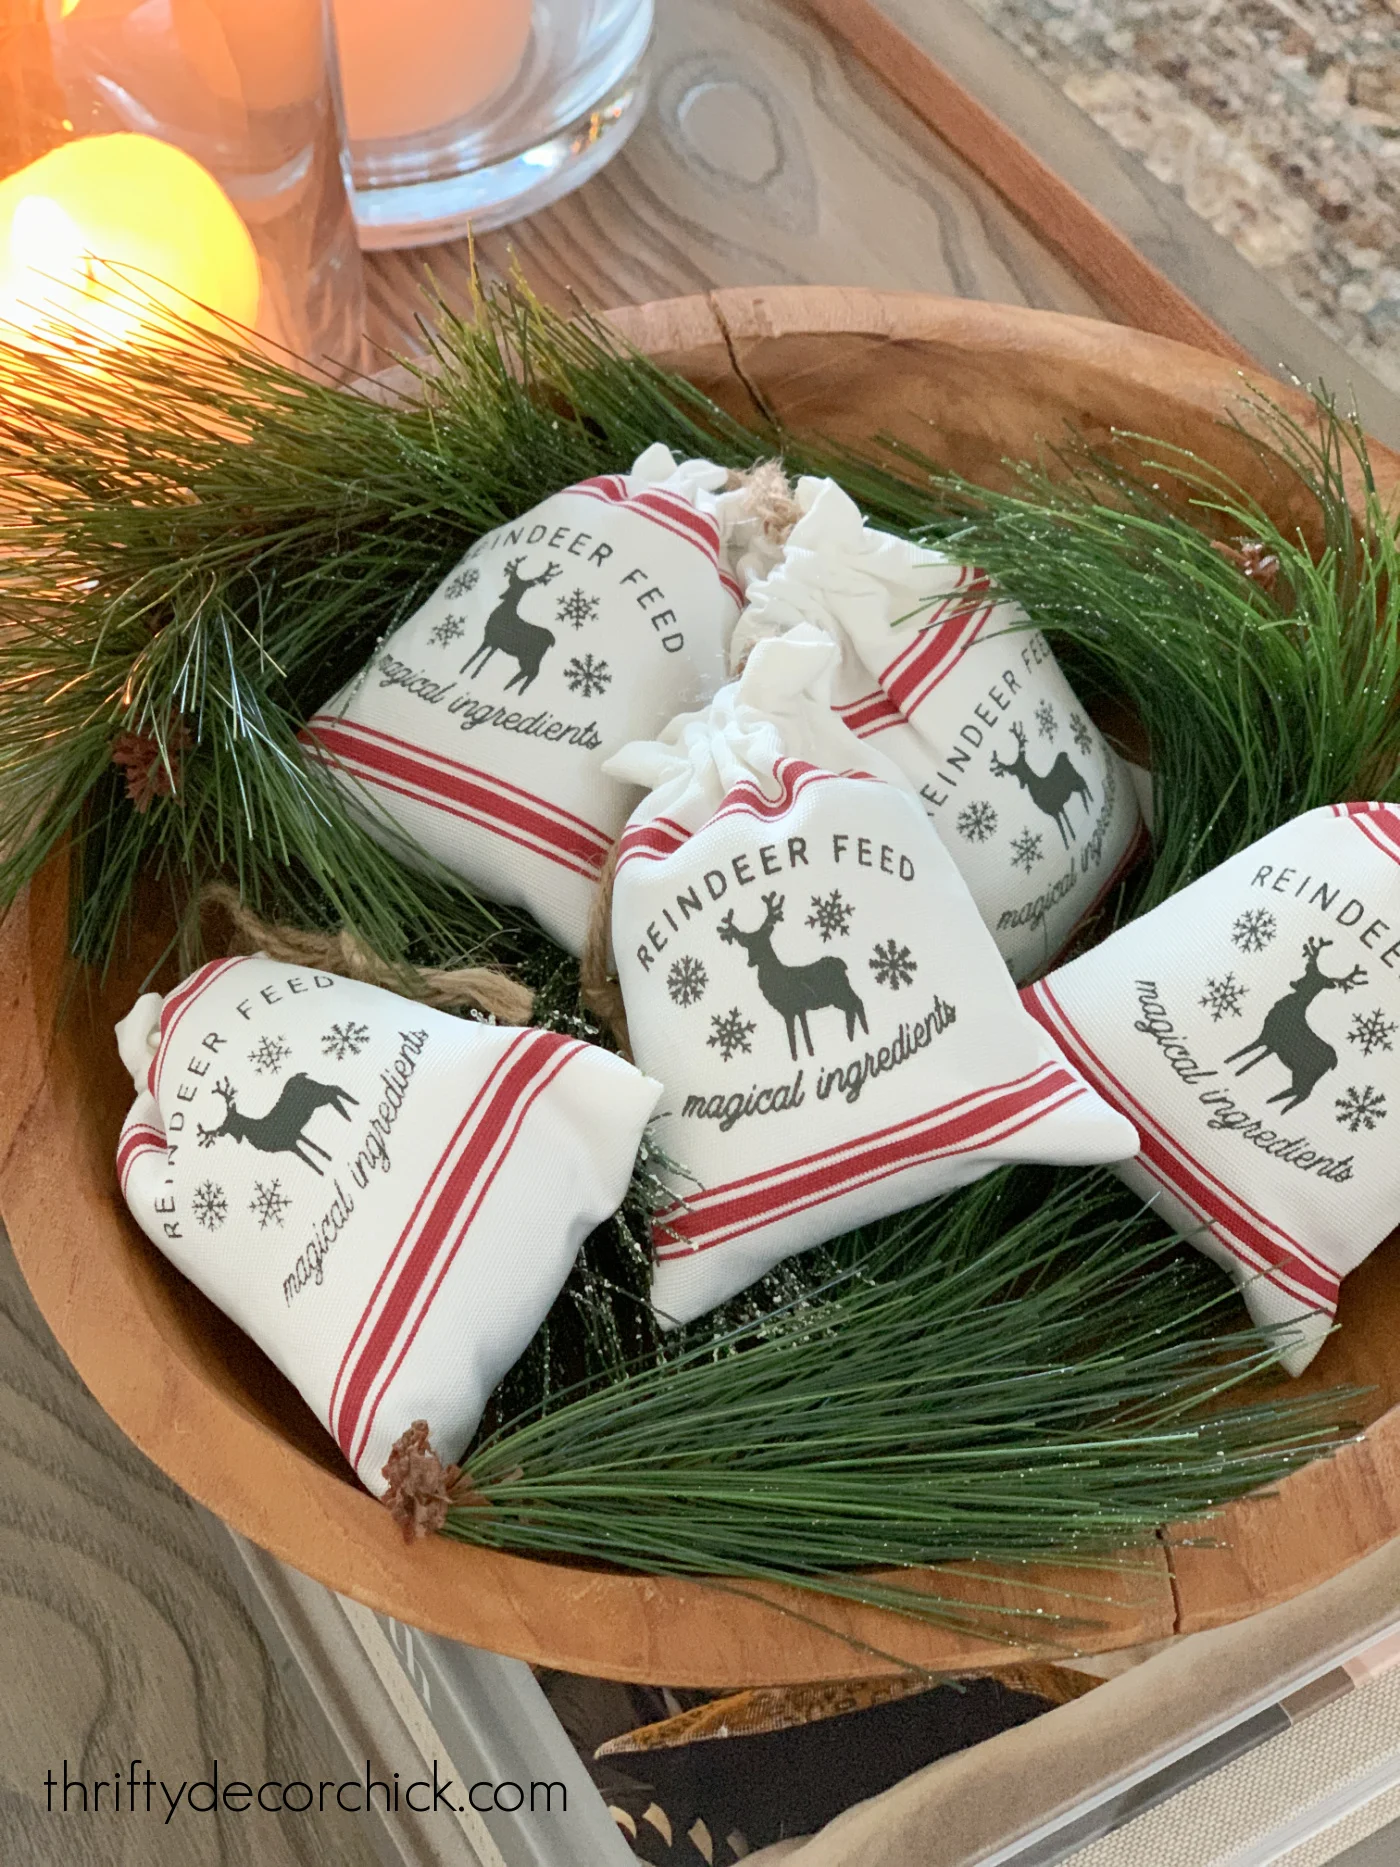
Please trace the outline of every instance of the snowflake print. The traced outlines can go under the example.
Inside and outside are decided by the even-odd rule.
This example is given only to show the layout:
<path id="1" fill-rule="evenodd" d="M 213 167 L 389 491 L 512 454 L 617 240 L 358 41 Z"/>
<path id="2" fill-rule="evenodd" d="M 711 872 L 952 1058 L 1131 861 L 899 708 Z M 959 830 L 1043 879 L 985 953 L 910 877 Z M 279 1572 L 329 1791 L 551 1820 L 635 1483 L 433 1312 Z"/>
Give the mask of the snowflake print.
<path id="1" fill-rule="evenodd" d="M 1054 737 L 1058 729 L 1058 723 L 1053 706 L 1048 700 L 1043 700 L 1035 709 L 1035 718 L 1040 736 L 1050 739 Z"/>
<path id="2" fill-rule="evenodd" d="M 1243 953 L 1260 953 L 1271 943 L 1277 932 L 1277 922 L 1275 916 L 1266 909 L 1259 908 L 1246 910 L 1237 917 L 1231 931 L 1231 940 Z"/>
<path id="3" fill-rule="evenodd" d="M 567 622 L 575 629 L 580 629 L 596 617 L 599 606 L 598 599 L 589 595 L 580 588 L 575 588 L 572 592 L 558 599 L 556 605 L 556 620 Z"/>
<path id="4" fill-rule="evenodd" d="M 197 1185 L 191 1200 L 191 1210 L 195 1219 L 203 1228 L 211 1231 L 219 1228 L 227 1217 L 228 1203 L 222 1188 L 209 1178 Z"/>
<path id="5" fill-rule="evenodd" d="M 606 661 L 596 659 L 591 655 L 570 659 L 565 670 L 565 679 L 570 689 L 587 699 L 602 693 L 610 683 L 612 676 Z"/>
<path id="6" fill-rule="evenodd" d="M 257 1073 L 276 1074 L 292 1053 L 284 1038 L 280 1036 L 263 1036 L 248 1054 L 248 1061 L 255 1066 Z"/>
<path id="7" fill-rule="evenodd" d="M 707 1041 L 709 1045 L 719 1047 L 723 1061 L 728 1062 L 736 1053 L 752 1051 L 751 1036 L 756 1027 L 753 1022 L 744 1020 L 741 1010 L 736 1006 L 726 1014 L 715 1014 L 711 1016 L 712 1034 Z"/>
<path id="8" fill-rule="evenodd" d="M 1372 1012 L 1352 1014 L 1351 1028 L 1347 1034 L 1348 1041 L 1359 1045 L 1363 1056 L 1368 1057 L 1376 1050 L 1389 1051 L 1393 1049 L 1391 1039 L 1400 1026 L 1386 1019 L 1382 1010 L 1378 1008 Z"/>
<path id="9" fill-rule="evenodd" d="M 1041 833 L 1035 833 L 1027 829 L 1012 842 L 1012 866 L 1023 868 L 1028 875 L 1033 865 L 1042 859 L 1043 851 L 1042 847 L 1043 837 Z"/>
<path id="10" fill-rule="evenodd" d="M 1081 754 L 1087 756 L 1092 748 L 1092 737 L 1087 723 L 1078 712 L 1070 714 L 1069 724 L 1072 737 L 1077 748 Z"/>
<path id="11" fill-rule="evenodd" d="M 850 931 L 850 924 L 854 911 L 853 906 L 844 900 L 838 889 L 833 889 L 828 896 L 811 896 L 812 914 L 807 917 L 806 924 L 818 931 L 823 944 L 836 936 L 844 936 Z"/>
<path id="12" fill-rule="evenodd" d="M 1220 980 L 1207 978 L 1207 994 L 1198 1002 L 1210 1012 L 1213 1021 L 1218 1022 L 1226 1015 L 1242 1017 L 1242 1000 L 1248 989 L 1236 980 L 1232 972 L 1227 972 Z"/>
<path id="13" fill-rule="evenodd" d="M 248 1210 L 258 1218 L 260 1229 L 267 1229 L 269 1224 L 282 1228 L 285 1214 L 292 1204 L 291 1199 L 282 1193 L 280 1179 L 276 1178 L 265 1184 L 260 1181 L 254 1181 L 254 1195 Z"/>
<path id="14" fill-rule="evenodd" d="M 429 633 L 429 642 L 445 648 L 465 632 L 465 623 L 462 617 L 450 614 L 445 619 L 434 626 Z"/>
<path id="15" fill-rule="evenodd" d="M 1357 1135 L 1362 1129 L 1373 1130 L 1388 1113 L 1384 1094 L 1370 1084 L 1360 1087 L 1348 1086 L 1344 1094 L 1335 1101 L 1338 1123 Z"/>
<path id="16" fill-rule="evenodd" d="M 970 803 L 959 812 L 956 821 L 957 830 L 967 840 L 978 843 L 985 842 L 995 834 L 998 818 L 996 810 L 988 802 L 977 800 Z"/>
<path id="17" fill-rule="evenodd" d="M 708 985 L 708 973 L 702 961 L 686 955 L 672 964 L 667 975 L 667 989 L 670 997 L 677 1006 L 686 1007 L 699 1001 Z"/>
<path id="18" fill-rule="evenodd" d="M 878 984 L 885 985 L 895 991 L 912 983 L 917 964 L 907 946 L 900 945 L 892 938 L 884 943 L 877 943 L 869 963 Z"/>
<path id="19" fill-rule="evenodd" d="M 472 591 L 479 581 L 479 570 L 474 566 L 467 566 L 458 572 L 447 585 L 443 593 L 447 600 L 454 600 Z"/>
<path id="20" fill-rule="evenodd" d="M 328 1033 L 323 1035 L 321 1042 L 323 1053 L 341 1062 L 348 1056 L 358 1056 L 369 1040 L 370 1034 L 366 1025 L 353 1021 L 333 1025 Z"/>

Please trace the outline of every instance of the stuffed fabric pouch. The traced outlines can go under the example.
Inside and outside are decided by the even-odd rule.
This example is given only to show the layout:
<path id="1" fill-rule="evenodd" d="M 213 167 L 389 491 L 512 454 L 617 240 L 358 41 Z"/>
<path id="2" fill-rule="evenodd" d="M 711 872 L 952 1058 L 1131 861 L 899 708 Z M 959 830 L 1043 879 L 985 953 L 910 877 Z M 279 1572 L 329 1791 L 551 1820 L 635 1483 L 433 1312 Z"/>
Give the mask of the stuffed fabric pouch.
<path id="1" fill-rule="evenodd" d="M 726 647 L 741 601 L 730 559 L 742 523 L 740 495 L 722 493 L 726 470 L 696 459 L 680 464 L 659 444 L 641 455 L 630 474 L 604 476 L 566 488 L 478 541 L 433 596 L 378 647 L 366 669 L 312 718 L 303 736 L 360 808 L 371 833 L 392 846 L 417 846 L 468 882 L 483 898 L 527 908 L 551 937 L 577 955 L 601 867 L 637 796 L 602 771 L 610 752 L 712 696 L 724 678 Z"/>
<path id="2" fill-rule="evenodd" d="M 665 1084 L 656 1135 L 687 1177 L 676 1177 L 677 1204 L 656 1218 L 653 1304 L 664 1321 L 686 1322 L 748 1285 L 782 1259 L 846 1230 L 944 1193 L 1010 1160 L 1094 1162 L 1122 1159 L 1138 1146 L 1132 1125 L 1107 1107 L 1021 1009 L 1013 983 L 955 865 L 901 774 L 839 722 L 829 703 L 839 650 L 820 629 L 801 627 L 756 647 L 739 682 L 724 689 L 706 712 L 677 719 L 658 742 L 628 746 L 609 768 L 650 791 L 623 835 L 612 897 L 612 942 L 637 1063 Z"/>
<path id="3" fill-rule="evenodd" d="M 1168 1221 L 1236 1277 L 1256 1322 L 1297 1325 L 1285 1364 L 1295 1375 L 1309 1363 L 1333 1321 L 1341 1281 L 1400 1221 L 1400 1125 L 1389 1127 L 1400 1098 L 1400 816 L 1392 806 L 1361 803 L 1315 809 L 1273 832 L 1025 992 L 1025 1003 L 1089 1080 L 1139 1127 L 1143 1151 L 1117 1170 Z"/>
<path id="4" fill-rule="evenodd" d="M 917 791 L 1014 975 L 1023 979 L 1048 965 L 1133 857 L 1141 822 L 1127 766 L 1108 746 L 1066 680 L 1045 638 L 1016 604 L 995 594 L 985 576 L 950 563 L 941 554 L 868 527 L 851 498 L 832 481 L 807 478 L 797 484 L 797 504 L 804 509 L 774 570 L 749 586 L 747 608 L 734 634 L 730 665 L 739 667 L 754 643 L 805 621 L 827 628 L 843 649 L 833 689 L 836 711 L 853 732 L 897 763 Z"/>
<path id="5" fill-rule="evenodd" d="M 565 1280 L 585 1235 L 620 1205 L 659 1086 L 609 1052 L 553 1033 L 465 1022 L 369 985 L 257 956 L 209 963 L 168 995 L 144 994 L 116 1032 L 137 1093 L 118 1145 L 119 1186 L 139 1225 L 166 1256 L 246 1331 L 299 1389 L 371 1491 L 383 1493 L 382 1468 L 394 1441 L 420 1417 L 443 1448 L 464 1449 L 496 1384 L 524 1350 Z"/>

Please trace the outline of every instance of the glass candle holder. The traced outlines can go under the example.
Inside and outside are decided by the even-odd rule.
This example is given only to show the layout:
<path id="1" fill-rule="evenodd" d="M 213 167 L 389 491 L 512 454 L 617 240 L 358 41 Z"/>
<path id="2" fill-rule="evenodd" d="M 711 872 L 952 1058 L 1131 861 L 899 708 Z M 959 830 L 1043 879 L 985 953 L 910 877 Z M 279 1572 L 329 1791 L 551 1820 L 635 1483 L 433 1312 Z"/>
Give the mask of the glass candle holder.
<path id="1" fill-rule="evenodd" d="M 53 316 L 78 315 L 107 341 L 135 341 L 144 320 L 142 294 L 168 303 L 182 317 L 231 317 L 299 356 L 338 370 L 358 366 L 363 327 L 363 279 L 343 166 L 328 0 L 0 0 L 0 232 L 0 322 L 25 330 Z"/>
<path id="2" fill-rule="evenodd" d="M 541 208 L 586 180 L 622 147 L 646 105 L 644 57 L 653 22 L 653 0 L 334 0 L 342 86 L 350 146 L 354 209 L 361 245 L 368 249 L 413 246 L 493 228 Z"/>

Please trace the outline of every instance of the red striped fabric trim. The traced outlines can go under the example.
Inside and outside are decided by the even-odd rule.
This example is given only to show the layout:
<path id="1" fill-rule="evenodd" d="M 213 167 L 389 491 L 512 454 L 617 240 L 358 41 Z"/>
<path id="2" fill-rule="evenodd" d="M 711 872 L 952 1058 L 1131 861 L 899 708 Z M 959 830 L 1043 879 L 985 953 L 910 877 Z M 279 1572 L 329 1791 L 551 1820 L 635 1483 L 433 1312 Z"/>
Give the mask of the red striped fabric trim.
<path id="1" fill-rule="evenodd" d="M 206 963 L 165 998 L 161 1010 L 159 1044 L 148 1069 L 147 1080 L 149 1091 L 158 1097 L 160 1081 L 169 1044 L 184 1015 L 214 982 L 234 967 L 245 963 L 250 956 L 245 955 Z"/>
<path id="2" fill-rule="evenodd" d="M 659 817 L 643 823 L 628 826 L 621 838 L 616 868 L 619 872 L 630 859 L 660 860 L 674 853 L 689 839 L 691 832 L 671 820 Z"/>
<path id="3" fill-rule="evenodd" d="M 892 726 L 907 723 L 903 715 L 881 688 L 854 701 L 834 707 L 833 711 L 839 716 L 850 730 L 860 737 L 870 737 Z"/>
<path id="4" fill-rule="evenodd" d="M 1375 803 L 1349 803 L 1332 807 L 1334 814 L 1350 819 L 1368 840 L 1392 861 L 1400 863 L 1400 812 L 1387 805 Z"/>
<path id="5" fill-rule="evenodd" d="M 439 1180 L 451 1162 L 455 1151 L 470 1133 L 473 1121 L 516 1052 L 526 1043 L 529 1033 L 521 1030 L 495 1060 L 446 1146 L 433 1173 L 425 1182 L 393 1250 L 387 1258 L 366 1305 L 347 1342 L 331 1392 L 329 1410 L 334 1422 L 341 1387 L 356 1351 L 375 1313 L 381 1294 L 389 1284 Z"/>
<path id="6" fill-rule="evenodd" d="M 477 776 L 475 769 L 432 748 L 419 746 L 370 724 L 338 715 L 318 715 L 309 724 L 326 723 L 383 744 L 386 748 L 408 752 L 451 773 L 460 772 Z M 494 784 L 549 813 L 561 823 L 572 827 L 584 835 L 602 839 L 603 834 L 587 821 L 551 800 L 544 800 L 505 779 L 486 774 Z"/>
<path id="7" fill-rule="evenodd" d="M 963 614 L 937 628 L 934 641 L 926 641 L 921 652 L 895 678 L 886 677 L 887 691 L 906 718 L 911 717 L 945 679 L 953 673 L 996 609 L 996 602 L 991 602 L 972 612 Z"/>
<path id="8" fill-rule="evenodd" d="M 447 816 L 468 821 L 591 881 L 597 881 L 612 839 L 573 814 L 498 777 L 419 748 L 375 728 L 331 716 L 317 716 L 302 730 L 301 739 L 329 765 L 382 790 L 417 801 Z"/>
<path id="9" fill-rule="evenodd" d="M 894 1175 L 947 1156 L 979 1151 L 1005 1140 L 1087 1092 L 1084 1083 L 1061 1064 L 1053 1062 L 1008 1083 L 993 1085 L 891 1126 L 736 1181 L 708 1189 L 659 1215 L 653 1229 L 653 1250 L 658 1262 L 687 1257 Z"/>
<path id="10" fill-rule="evenodd" d="M 779 786 L 778 797 L 769 799 L 754 781 L 745 779 L 735 783 L 710 821 L 716 821 L 734 815 L 750 815 L 765 821 L 772 821 L 787 814 L 803 791 L 813 784 L 832 780 L 840 775 L 795 758 L 783 758 L 774 765 L 774 777 Z"/>
<path id="11" fill-rule="evenodd" d="M 502 1054 L 455 1131 L 404 1228 L 347 1345 L 331 1396 L 331 1422 L 339 1445 L 353 1464 L 363 1453 L 380 1402 L 415 1337 L 423 1317 L 511 1147 L 520 1126 L 537 1097 L 585 1045 L 554 1033 L 531 1031 L 521 1033 Z"/>
<path id="12" fill-rule="evenodd" d="M 716 570 L 719 580 L 737 607 L 743 608 L 743 593 L 738 581 L 720 564 L 720 534 L 717 522 L 709 515 L 698 510 L 682 495 L 652 486 L 629 496 L 623 476 L 598 476 L 577 484 L 568 490 L 634 511 L 702 550 Z"/>
<path id="13" fill-rule="evenodd" d="M 869 774 L 853 770 L 835 773 L 794 758 L 778 760 L 773 770 L 780 789 L 776 798 L 769 798 L 754 780 L 742 779 L 730 789 L 720 807 L 707 822 L 713 823 L 735 815 L 746 815 L 772 822 L 787 814 L 804 791 L 812 785 L 841 778 L 877 783 Z M 618 870 L 631 858 L 659 860 L 674 853 L 692 834 L 669 819 L 659 818 L 628 827 L 621 841 Z"/>
<path id="14" fill-rule="evenodd" d="M 1275 1222 L 1253 1208 L 1199 1161 L 1150 1114 L 1095 1052 L 1072 1023 L 1046 979 L 1020 993 L 1027 1011 L 1045 1028 L 1102 1096 L 1131 1120 L 1138 1129 L 1141 1145 L 1138 1164 L 1207 1223 L 1219 1241 L 1251 1271 L 1262 1273 L 1281 1290 L 1309 1308 L 1335 1309 L 1340 1280 L 1335 1272 Z"/>
<path id="15" fill-rule="evenodd" d="M 116 1159 L 116 1167 L 120 1192 L 125 1196 L 129 1174 L 137 1159 L 149 1152 L 164 1152 L 167 1144 L 165 1132 L 146 1124 L 137 1124 L 123 1131 Z"/>
<path id="16" fill-rule="evenodd" d="M 361 1457 L 375 1424 L 379 1407 L 397 1375 L 444 1280 L 458 1251 L 509 1154 L 531 1109 L 567 1065 L 573 1055 L 587 1046 L 575 1042 L 568 1051 L 557 1056 L 547 1067 L 522 1099 L 509 1129 L 502 1139 L 487 1173 L 482 1177 L 472 1205 L 457 1227 L 451 1247 L 440 1259 L 436 1277 L 417 1305 L 412 1324 L 402 1339 L 395 1359 L 378 1384 L 378 1391 L 364 1422 L 356 1457 Z"/>

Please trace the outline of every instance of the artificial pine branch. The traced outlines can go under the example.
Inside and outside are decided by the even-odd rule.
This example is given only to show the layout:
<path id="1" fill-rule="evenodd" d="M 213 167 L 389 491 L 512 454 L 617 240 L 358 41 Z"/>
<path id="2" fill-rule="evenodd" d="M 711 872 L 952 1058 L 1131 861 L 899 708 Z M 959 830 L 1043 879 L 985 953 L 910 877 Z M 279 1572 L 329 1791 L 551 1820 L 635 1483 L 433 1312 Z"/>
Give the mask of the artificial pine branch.
<path id="1" fill-rule="evenodd" d="M 782 1581 L 986 1634 L 1017 1637 L 1017 1616 L 853 1571 L 972 1561 L 1017 1565 L 1045 1559 L 1114 1566 L 1125 1548 L 1150 1546 L 1162 1522 L 1205 1517 L 1224 1499 L 1270 1483 L 1337 1443 L 1339 1413 L 1357 1398 L 1352 1392 L 1227 1403 L 1275 1358 L 1266 1334 L 1238 1327 L 1235 1294 L 1196 1254 L 1171 1249 L 1160 1228 L 1109 1175 L 1003 1170 L 959 1197 L 869 1229 L 863 1252 L 825 1288 L 721 1333 L 696 1325 L 657 1364 L 536 1408 L 481 1438 L 468 1457 L 474 1504 L 448 1512 L 447 1532 L 463 1541 L 525 1553 L 583 1556 L 656 1572 Z M 1076 1611 L 1062 1599 L 1041 1608 L 1050 1623 Z"/>
<path id="2" fill-rule="evenodd" d="M 415 873 L 377 848 L 296 742 L 304 718 L 361 668 L 378 640 L 408 616 L 475 538 L 576 478 L 623 468 L 653 439 L 747 465 L 764 447 L 686 385 L 628 357 L 598 323 L 568 325 L 516 288 L 481 295 L 473 324 L 445 315 L 431 338 L 433 366 L 412 398 L 310 378 L 230 337 L 188 327 L 178 345 L 104 353 L 97 368 L 80 332 L 38 355 L 0 343 L 0 907 L 5 906 L 67 836 L 79 855 L 72 942 L 80 958 L 105 965 L 120 941 L 143 866 L 191 889 L 225 875 L 259 914 L 343 922 L 391 960 L 428 947 L 442 963 L 535 950 L 541 937 L 474 901 L 458 881 L 430 863 Z M 140 797 L 122 791 L 140 751 Z"/>

